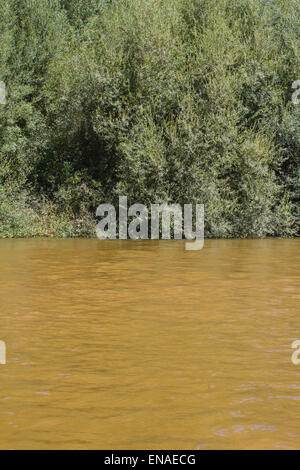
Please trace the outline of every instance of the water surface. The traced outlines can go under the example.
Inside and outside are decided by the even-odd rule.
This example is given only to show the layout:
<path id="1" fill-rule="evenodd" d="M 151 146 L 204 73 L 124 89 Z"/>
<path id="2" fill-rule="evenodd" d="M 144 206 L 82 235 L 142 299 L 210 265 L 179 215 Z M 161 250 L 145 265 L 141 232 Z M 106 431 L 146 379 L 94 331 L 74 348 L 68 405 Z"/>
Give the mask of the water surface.
<path id="1" fill-rule="evenodd" d="M 291 363 L 291 342 L 300 337 L 300 240 L 207 240 L 202 251 L 185 251 L 183 241 L 23 240 L 1 240 L 0 248 L 0 339 L 7 343 L 7 365 L 0 365 L 0 449 L 293 449 L 300 447 L 300 367 Z"/>

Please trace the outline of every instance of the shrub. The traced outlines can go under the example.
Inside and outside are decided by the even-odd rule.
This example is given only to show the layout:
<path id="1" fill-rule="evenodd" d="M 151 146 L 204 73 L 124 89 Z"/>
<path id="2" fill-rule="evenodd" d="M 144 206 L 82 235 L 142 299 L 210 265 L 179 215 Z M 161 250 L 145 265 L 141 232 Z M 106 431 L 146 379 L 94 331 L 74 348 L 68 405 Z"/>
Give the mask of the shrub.
<path id="1" fill-rule="evenodd" d="M 48 233 L 72 236 L 91 235 L 96 207 L 102 202 L 116 203 L 119 195 L 127 194 L 129 201 L 147 204 L 156 202 L 205 203 L 207 237 L 239 237 L 288 236 L 298 233 L 295 218 L 300 217 L 299 137 L 299 109 L 291 103 L 291 82 L 300 78 L 299 59 L 299 5 L 297 0 L 236 0 L 175 0 L 168 2 L 161 0 L 75 0 L 69 1 L 7 0 L 7 7 L 1 6 L 1 27 L 0 78 L 7 83 L 8 104 L 0 108 L 0 179 L 7 209 L 10 195 L 5 196 L 8 187 L 13 184 L 30 207 L 38 200 L 34 214 L 46 227 L 50 219 L 40 215 L 50 209 L 56 221 Z M 15 236 L 32 234 L 30 228 L 15 229 L 12 221 L 10 231 Z M 89 229 L 75 229 L 73 220 L 86 220 Z M 9 233 L 0 225 L 1 234 Z M 25 210 L 24 204 L 20 203 L 20 211 Z"/>

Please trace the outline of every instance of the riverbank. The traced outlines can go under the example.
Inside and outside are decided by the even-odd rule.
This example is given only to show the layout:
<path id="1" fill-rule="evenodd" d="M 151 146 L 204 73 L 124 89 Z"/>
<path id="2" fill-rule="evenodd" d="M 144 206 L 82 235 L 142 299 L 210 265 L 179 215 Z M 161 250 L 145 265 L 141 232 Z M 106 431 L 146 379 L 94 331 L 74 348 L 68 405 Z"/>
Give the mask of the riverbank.
<path id="1" fill-rule="evenodd" d="M 85 212 L 79 215 L 59 213 L 50 204 L 45 206 L 38 212 L 30 207 L 24 207 L 11 210 L 11 205 L 5 207 L 0 205 L 0 239 L 37 238 L 96 238 L 97 219 L 94 214 Z M 205 230 L 205 238 L 210 239 L 241 239 L 252 238 L 256 239 L 263 238 L 298 238 L 300 229 L 299 224 L 294 221 L 289 228 L 283 234 L 265 231 L 260 235 L 254 233 L 216 236 L 216 234 L 210 230 Z"/>

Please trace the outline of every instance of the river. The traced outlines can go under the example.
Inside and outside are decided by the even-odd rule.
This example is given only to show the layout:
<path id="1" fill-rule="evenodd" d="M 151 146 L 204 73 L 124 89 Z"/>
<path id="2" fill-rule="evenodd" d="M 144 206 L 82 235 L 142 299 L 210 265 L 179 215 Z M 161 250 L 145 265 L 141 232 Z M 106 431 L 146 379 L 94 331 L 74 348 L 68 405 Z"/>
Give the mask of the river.
<path id="1" fill-rule="evenodd" d="M 300 441 L 300 365 L 293 365 L 291 343 L 300 337 L 300 240 L 206 240 L 201 251 L 184 251 L 184 241 L 123 241 L 32 239 L 32 240 L 0 240 L 0 339 L 6 343 L 6 365 L 0 365 L 0 449 L 297 449 Z"/>

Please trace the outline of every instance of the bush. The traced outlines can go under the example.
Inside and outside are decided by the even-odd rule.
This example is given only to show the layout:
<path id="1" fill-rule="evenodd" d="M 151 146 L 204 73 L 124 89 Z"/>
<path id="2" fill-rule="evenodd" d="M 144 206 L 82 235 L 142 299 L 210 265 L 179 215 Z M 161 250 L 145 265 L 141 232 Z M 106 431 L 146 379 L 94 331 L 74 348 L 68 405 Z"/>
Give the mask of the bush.
<path id="1" fill-rule="evenodd" d="M 9 0 L 6 7 L 1 6 L 1 27 L 0 78 L 7 83 L 8 104 L 0 108 L 0 150 L 2 195 L 12 183 L 25 200 L 47 232 L 50 218 L 42 219 L 42 213 L 50 209 L 56 221 L 48 232 L 60 236 L 89 236 L 94 232 L 92 228 L 96 207 L 102 202 L 116 203 L 119 195 L 128 195 L 129 203 L 205 203 L 207 237 L 238 237 L 289 236 L 297 233 L 296 217 L 300 217 L 299 143 L 299 108 L 291 104 L 292 82 L 300 78 L 299 61 L 299 3 L 295 0 L 258 1 L 254 0 L 175 0 L 168 2 L 161 0 L 105 0 L 73 1 Z M 16 229 L 11 221 L 10 233 L 16 236 L 32 235 L 31 228 Z M 75 228 L 74 220 L 86 220 L 88 228 Z M 8 232 L 0 222 L 0 231 L 4 237 Z M 26 210 L 21 202 L 19 211 Z"/>

